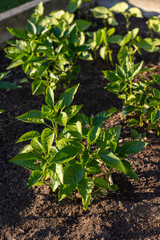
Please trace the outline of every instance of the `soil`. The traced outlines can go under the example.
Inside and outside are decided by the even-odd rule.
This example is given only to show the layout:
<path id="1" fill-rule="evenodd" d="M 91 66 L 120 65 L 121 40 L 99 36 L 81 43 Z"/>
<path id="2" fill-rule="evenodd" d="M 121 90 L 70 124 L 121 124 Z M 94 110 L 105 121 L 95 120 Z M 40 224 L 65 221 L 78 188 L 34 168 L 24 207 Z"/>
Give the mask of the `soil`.
<path id="1" fill-rule="evenodd" d="M 19 90 L 1 90 L 0 99 L 0 108 L 7 110 L 0 117 L 0 221 L 0 239 L 5 240 L 37 240 L 41 239 L 46 240 L 69 240 L 74 239 L 97 240 L 117 240 L 121 239 L 130 240 L 156 240 L 160 239 L 160 169 L 159 161 L 160 157 L 160 138 L 153 132 L 148 132 L 145 128 L 137 130 L 146 134 L 145 141 L 149 143 L 146 148 L 138 154 L 131 156 L 130 161 L 133 168 L 139 176 L 140 184 L 120 173 L 113 173 L 113 180 L 119 187 L 117 192 L 108 192 L 106 196 L 99 196 L 95 198 L 86 212 L 83 209 L 80 198 L 75 198 L 71 200 L 67 198 L 58 203 L 57 192 L 53 194 L 47 186 L 33 187 L 30 191 L 27 186 L 29 171 L 10 163 L 8 160 L 17 154 L 23 146 L 23 143 L 15 144 L 18 138 L 27 131 L 34 130 L 42 131 L 42 125 L 29 124 L 16 120 L 16 116 L 33 109 L 40 109 L 41 105 L 44 101 L 42 96 L 32 96 L 30 86 L 27 82 Z M 82 111 L 88 115 L 95 114 L 101 111 L 107 110 L 111 107 L 116 107 L 120 110 L 122 107 L 121 101 L 114 95 L 104 90 L 107 82 L 103 77 L 102 70 L 109 69 L 112 67 L 100 59 L 96 61 L 88 62 L 80 61 L 81 71 L 76 82 L 72 83 L 74 85 L 79 82 L 80 86 L 74 101 L 75 104 L 84 104 Z M 156 67 L 152 72 L 144 73 L 143 76 L 148 77 L 152 74 L 159 74 L 160 66 L 157 53 L 152 54 L 144 53 L 142 57 L 137 56 L 136 62 L 140 62 L 143 57 L 145 67 Z M 130 131 L 123 122 L 119 113 L 115 113 L 104 125 L 108 127 L 119 125 L 123 125 L 123 129 L 121 137 L 122 141 L 131 140 Z M 131 28 L 139 26 L 141 36 L 148 36 L 148 32 L 145 23 L 146 19 L 132 19 Z M 25 76 L 20 68 L 16 68 L 10 73 L 8 81 L 17 82 Z M 4 52 L 1 51 L 1 61 L 0 72 L 5 71 L 10 62 L 5 56 Z M 124 35 L 124 19 L 120 18 L 121 24 L 117 31 Z M 100 21 L 97 25 L 101 25 Z"/>

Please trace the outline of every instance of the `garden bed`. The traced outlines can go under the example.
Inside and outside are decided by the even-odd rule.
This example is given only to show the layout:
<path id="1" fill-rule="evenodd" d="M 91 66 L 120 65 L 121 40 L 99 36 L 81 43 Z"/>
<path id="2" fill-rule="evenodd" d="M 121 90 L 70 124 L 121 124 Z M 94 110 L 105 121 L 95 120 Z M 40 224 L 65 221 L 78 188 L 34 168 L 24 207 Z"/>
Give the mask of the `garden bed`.
<path id="1" fill-rule="evenodd" d="M 0 115 L 0 161 L 1 165 L 0 172 L 1 186 L 0 184 L 1 207 L 0 225 L 1 235 L 1 239 L 13 240 L 28 239 L 43 239 L 47 240 L 56 239 L 108 239 L 144 239 L 148 240 L 152 239 L 159 240 L 160 228 L 160 186 L 159 182 L 160 170 L 159 160 L 160 154 L 160 137 L 153 132 L 145 129 L 138 129 L 142 134 L 146 133 L 145 141 L 149 143 L 143 151 L 131 157 L 130 162 L 133 168 L 139 176 L 140 184 L 120 173 L 113 173 L 113 180 L 120 187 L 116 193 L 110 192 L 105 196 L 98 196 L 93 201 L 86 212 L 83 209 L 80 198 L 74 198 L 73 201 L 67 198 L 58 203 L 57 192 L 53 194 L 47 186 L 33 187 L 30 191 L 27 186 L 29 171 L 8 162 L 8 160 L 17 155 L 23 144 L 15 144 L 18 138 L 24 133 L 33 129 L 33 125 L 21 122 L 14 118 L 32 109 L 40 109 L 43 99 L 42 97 L 32 96 L 30 86 L 26 83 L 20 89 L 16 90 L 1 91 L 0 98 L 1 106 L 7 111 Z M 103 60 L 99 59 L 97 61 L 85 62 L 80 60 L 81 71 L 74 85 L 80 82 L 80 86 L 75 98 L 74 104 L 83 104 L 82 112 L 88 115 L 95 114 L 99 112 L 107 110 L 112 107 L 116 107 L 120 110 L 122 107 L 120 100 L 113 94 L 104 90 L 107 82 L 103 77 L 102 70 L 111 69 L 112 65 L 106 64 Z M 123 129 L 121 137 L 124 140 L 130 140 L 130 132 L 127 126 L 123 122 L 119 113 L 115 113 L 109 120 L 105 122 L 105 126 L 108 127 L 123 125 Z M 152 72 L 143 73 L 144 76 L 149 78 L 150 74 L 159 74 L 160 66 L 157 53 L 146 53 L 143 57 L 145 61 L 145 67 L 156 67 Z M 139 27 L 141 36 L 148 36 L 148 32 L 145 23 L 146 19 L 133 19 L 131 27 Z M 9 76 L 9 80 L 13 82 L 25 77 L 20 68 L 12 70 Z M 1 51 L 1 72 L 5 71 L 10 62 L 5 56 L 4 52 Z M 124 19 L 120 17 L 121 24 L 119 28 L 119 33 L 124 34 Z M 42 130 L 41 125 L 34 126 L 34 130 Z M 139 62 L 141 57 L 137 57 L 136 61 Z"/>

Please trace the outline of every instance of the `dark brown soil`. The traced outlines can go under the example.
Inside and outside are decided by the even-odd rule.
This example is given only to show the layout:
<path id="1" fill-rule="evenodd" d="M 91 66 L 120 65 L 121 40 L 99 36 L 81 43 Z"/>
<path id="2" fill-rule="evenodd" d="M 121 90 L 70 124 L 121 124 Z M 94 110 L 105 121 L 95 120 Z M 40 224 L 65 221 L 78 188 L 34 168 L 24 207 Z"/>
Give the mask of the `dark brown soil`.
<path id="1" fill-rule="evenodd" d="M 16 140 L 24 133 L 30 130 L 42 130 L 42 126 L 29 124 L 18 121 L 15 117 L 32 109 L 40 109 L 43 100 L 42 96 L 32 96 L 29 84 L 24 84 L 20 90 L 1 90 L 0 99 L 0 107 L 7 111 L 0 115 L 0 233 L 0 239 L 5 240 L 26 240 L 37 239 L 50 240 L 54 239 L 65 240 L 79 239 L 92 240 L 115 240 L 123 239 L 128 240 L 134 239 L 139 240 L 156 240 L 160 239 L 160 146 L 160 137 L 157 137 L 155 133 L 147 132 L 145 128 L 140 131 L 146 134 L 147 147 L 140 153 L 131 157 L 130 161 L 133 168 L 139 176 L 140 184 L 119 173 L 113 173 L 113 180 L 119 187 L 118 191 L 114 193 L 110 192 L 105 196 L 100 196 L 94 199 L 86 212 L 83 211 L 81 199 L 75 197 L 73 201 L 67 198 L 58 203 L 57 192 L 53 194 L 47 186 L 37 187 L 33 187 L 30 191 L 27 186 L 29 171 L 9 163 L 9 159 L 16 155 L 24 144 L 15 144 Z M 121 109 L 122 105 L 116 96 L 104 90 L 107 81 L 103 77 L 102 70 L 112 67 L 99 59 L 97 62 L 80 62 L 82 70 L 75 84 L 80 81 L 80 87 L 74 101 L 77 104 L 83 104 L 83 112 L 89 115 L 114 107 Z M 119 125 L 123 125 L 123 129 L 121 137 L 124 141 L 130 139 L 130 132 L 122 121 L 119 113 L 116 113 L 110 120 L 105 123 L 107 127 Z M 157 54 L 144 54 L 145 66 L 152 66 L 156 67 L 152 74 L 159 74 L 160 67 Z M 9 77 L 10 82 L 17 81 L 24 77 L 23 72 L 19 69 L 14 69 Z M 141 28 L 142 35 L 148 36 L 144 24 L 145 20 L 134 20 L 134 25 Z M 3 52 L 0 52 L 1 56 L 1 72 L 5 71 L 10 61 L 6 59 Z M 144 74 L 147 78 L 151 73 Z M 123 31 L 123 21 L 120 30 Z M 137 61 L 142 60 L 138 56 Z"/>

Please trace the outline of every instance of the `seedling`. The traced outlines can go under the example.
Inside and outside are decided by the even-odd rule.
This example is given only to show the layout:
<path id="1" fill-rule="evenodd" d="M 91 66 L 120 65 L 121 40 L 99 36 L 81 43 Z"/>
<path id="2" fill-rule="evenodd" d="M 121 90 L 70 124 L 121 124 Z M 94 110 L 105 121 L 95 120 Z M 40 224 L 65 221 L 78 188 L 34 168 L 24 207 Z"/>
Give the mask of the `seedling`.
<path id="1" fill-rule="evenodd" d="M 151 18 L 146 22 L 150 31 L 150 35 L 152 39 L 154 38 L 153 31 L 159 33 L 160 33 L 160 19 L 157 17 L 155 16 Z"/>
<path id="2" fill-rule="evenodd" d="M 93 12 L 93 16 L 96 18 L 99 18 L 103 20 L 104 26 L 105 27 L 107 27 L 107 23 L 112 26 L 117 26 L 118 24 L 111 10 L 106 8 L 106 7 L 105 7 L 100 6 L 96 7 L 90 10 Z"/>
<path id="3" fill-rule="evenodd" d="M 98 49 L 100 49 L 100 54 L 101 58 L 107 62 L 108 64 L 109 60 L 113 66 L 114 62 L 113 64 L 112 53 L 113 52 L 110 48 L 110 43 L 117 43 L 117 41 L 120 41 L 119 35 L 114 35 L 115 31 L 115 28 L 111 28 L 107 30 L 107 28 L 102 28 L 104 29 L 99 29 L 99 30 L 95 32 L 89 33 L 89 36 L 91 36 L 91 39 L 89 40 L 89 44 L 91 44 L 91 48 L 94 52 L 94 59 L 98 58 L 97 57 L 96 54 Z"/>
<path id="4" fill-rule="evenodd" d="M 125 17 L 126 21 L 126 29 L 128 34 L 130 23 L 130 19 L 132 16 L 135 17 L 139 18 L 143 18 L 143 16 L 139 8 L 135 7 L 133 7 L 129 8 L 129 5 L 125 2 L 122 2 L 118 3 L 109 9 L 109 10 L 113 12 L 120 13 Z"/>

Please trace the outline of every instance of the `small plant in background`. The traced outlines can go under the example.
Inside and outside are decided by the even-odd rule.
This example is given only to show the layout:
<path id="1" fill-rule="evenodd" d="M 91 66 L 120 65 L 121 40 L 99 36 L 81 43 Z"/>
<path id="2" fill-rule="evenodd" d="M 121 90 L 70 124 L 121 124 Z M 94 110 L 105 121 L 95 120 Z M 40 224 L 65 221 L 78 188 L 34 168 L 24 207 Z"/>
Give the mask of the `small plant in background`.
<path id="1" fill-rule="evenodd" d="M 129 5 L 125 2 L 122 2 L 118 3 L 109 9 L 111 11 L 116 13 L 120 13 L 125 17 L 126 23 L 126 29 L 128 34 L 130 23 L 130 19 L 132 16 L 135 17 L 139 18 L 143 18 L 143 16 L 139 8 L 135 7 L 133 7 L 129 8 Z"/>
<path id="2" fill-rule="evenodd" d="M 112 26 L 117 26 L 118 24 L 118 23 L 115 18 L 111 10 L 106 8 L 107 7 L 99 6 L 97 7 L 96 7 L 90 10 L 93 12 L 93 15 L 95 18 L 102 19 L 104 24 L 104 27 L 107 27 L 107 23 Z"/>
<path id="3" fill-rule="evenodd" d="M 117 43 L 117 41 L 120 41 L 119 35 L 114 35 L 115 31 L 115 28 L 111 28 L 107 30 L 107 28 L 102 28 L 104 29 L 99 29 L 98 31 L 94 32 L 90 32 L 89 35 L 91 37 L 88 42 L 91 44 L 91 48 L 94 52 L 94 59 L 98 58 L 97 57 L 97 50 L 100 49 L 99 52 L 100 55 L 102 59 L 106 61 L 108 64 L 109 60 L 113 66 L 114 65 L 112 57 L 112 52 L 114 51 L 110 49 L 110 43 Z"/>
<path id="4" fill-rule="evenodd" d="M 142 72 L 152 70 L 152 69 L 142 69 L 143 62 L 137 64 L 133 66 L 126 59 L 121 66 L 117 65 L 115 71 L 108 70 L 103 72 L 105 76 L 109 82 L 105 89 L 114 93 L 117 94 L 120 99 L 122 99 L 124 107 L 122 111 L 122 116 L 130 115 L 134 111 L 137 115 L 139 119 L 131 118 L 128 123 L 128 126 L 133 126 L 138 124 L 141 128 L 144 124 L 144 122 L 148 124 L 148 129 L 156 129 L 158 136 L 160 133 L 160 91 L 153 86 L 156 84 L 160 85 L 160 75 L 152 75 L 152 80 L 145 79 L 145 78 L 139 75 L 139 77 L 142 79 L 138 81 L 134 78 Z"/>
<path id="5" fill-rule="evenodd" d="M 154 37 L 154 35 L 153 31 L 157 33 L 160 33 L 160 19 L 157 17 L 155 16 L 151 18 L 146 22 L 150 31 L 150 36 L 153 40 Z"/>
<path id="6" fill-rule="evenodd" d="M 78 85 L 67 90 L 61 95 L 56 104 L 54 100 L 54 94 L 50 86 L 46 91 L 46 105 L 43 105 L 41 111 L 37 110 L 30 111 L 18 117 L 19 120 L 29 123 L 38 123 L 46 126 L 41 134 L 37 131 L 29 131 L 19 138 L 17 142 L 21 142 L 30 140 L 30 144 L 25 146 L 17 156 L 13 157 L 10 161 L 31 171 L 28 183 L 29 189 L 33 186 L 38 186 L 44 184 L 50 187 L 54 193 L 59 188 L 59 201 L 67 196 L 72 198 L 72 190 L 78 191 L 82 198 L 84 210 L 87 210 L 93 196 L 94 190 L 102 190 L 106 189 L 117 190 L 117 185 L 110 183 L 109 178 L 112 171 L 116 170 L 124 173 L 139 182 L 137 175 L 132 169 L 128 160 L 128 154 L 136 153 L 142 150 L 146 144 L 142 141 L 134 141 L 126 142 L 120 146 L 119 141 L 121 126 L 111 128 L 102 130 L 102 125 L 117 109 L 111 109 L 107 112 L 101 112 L 94 116 L 89 117 L 79 112 L 83 105 L 74 105 L 70 106 L 78 87 Z M 105 166 L 105 170 L 106 178 L 96 177 L 96 174 L 102 172 L 101 166 L 102 162 Z"/>

